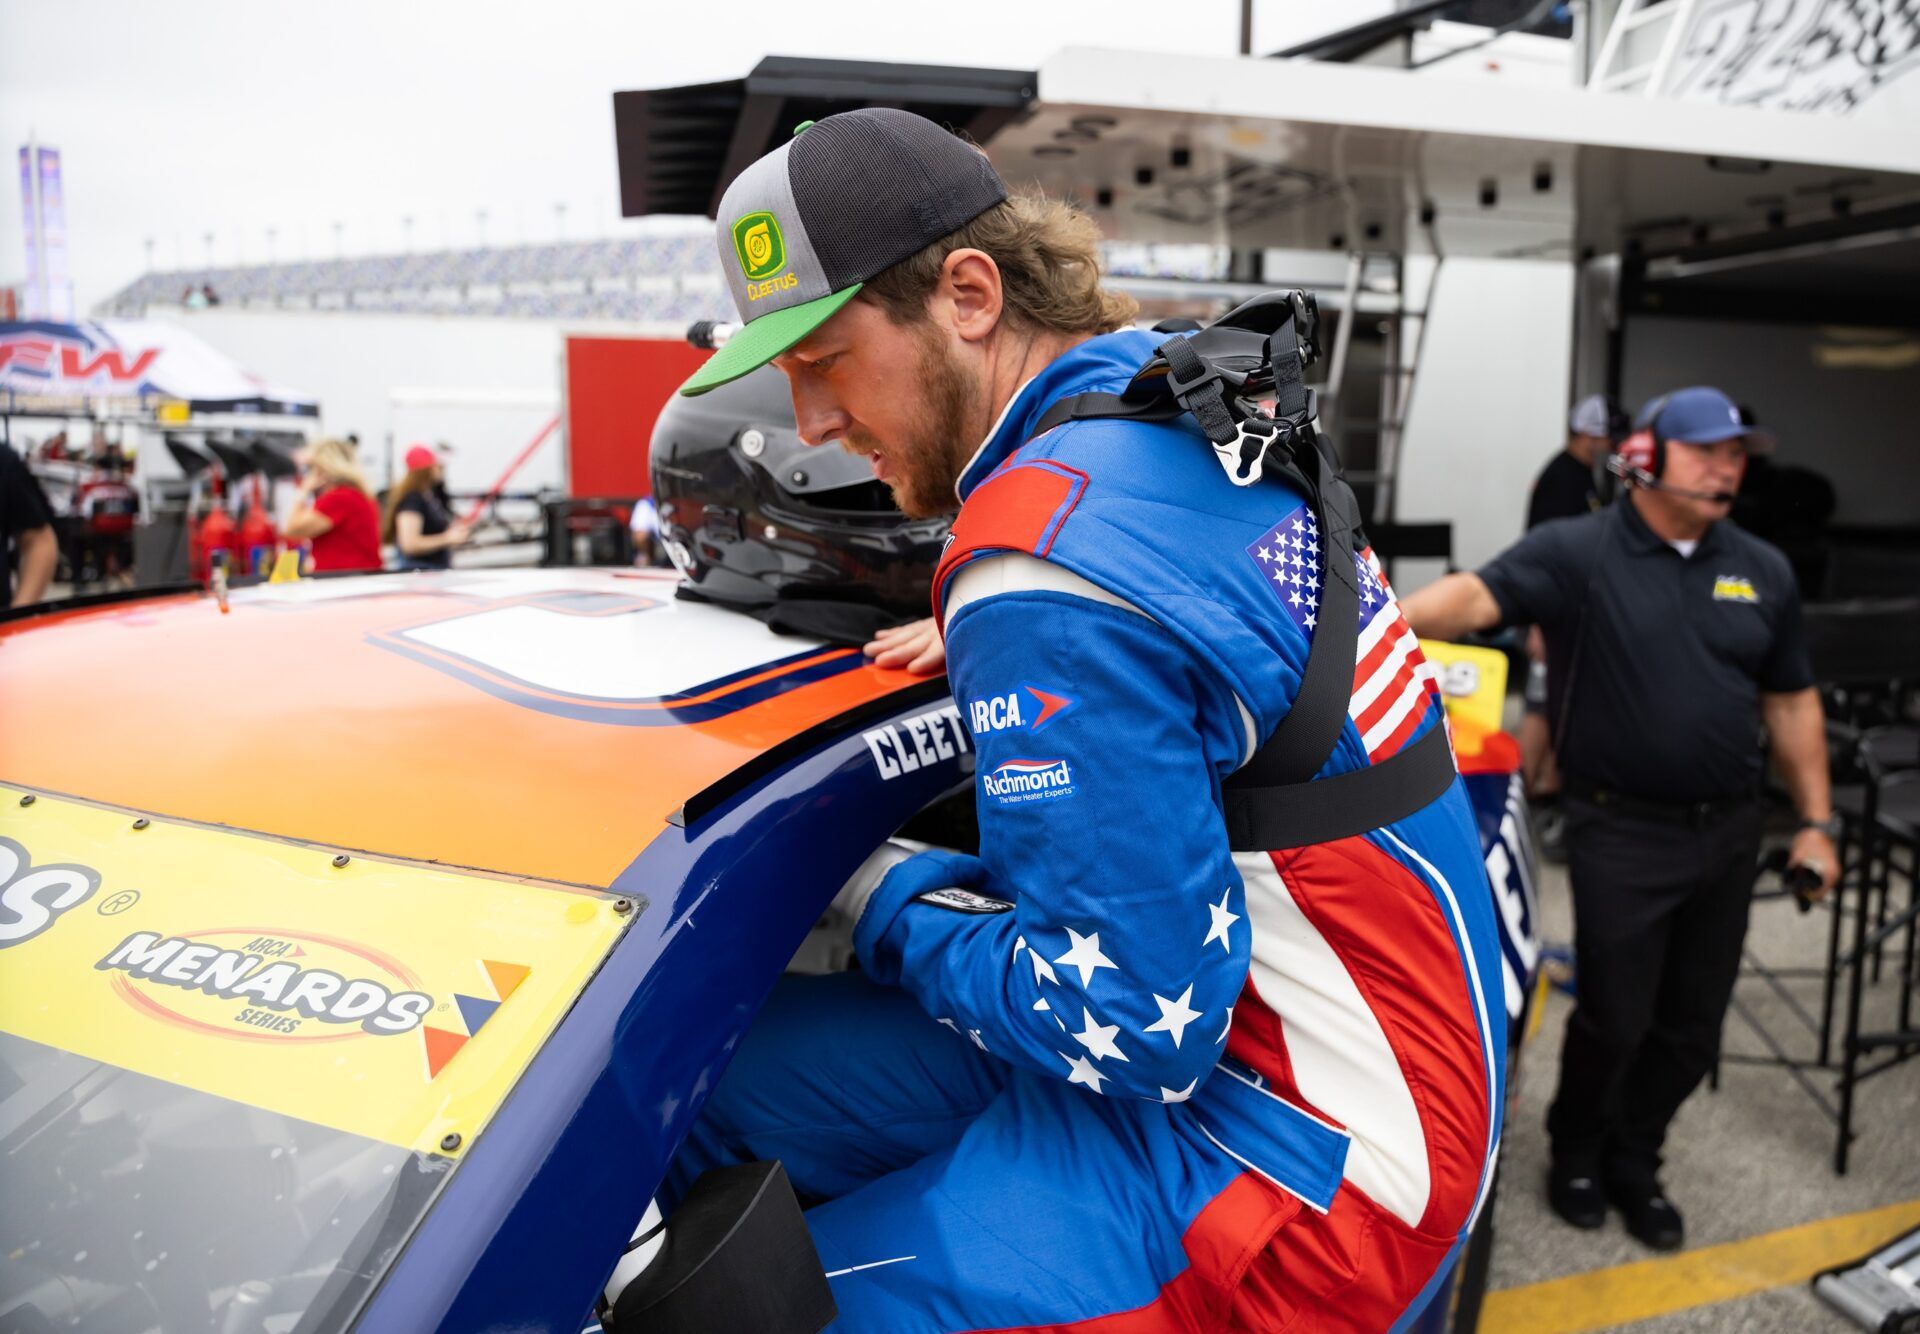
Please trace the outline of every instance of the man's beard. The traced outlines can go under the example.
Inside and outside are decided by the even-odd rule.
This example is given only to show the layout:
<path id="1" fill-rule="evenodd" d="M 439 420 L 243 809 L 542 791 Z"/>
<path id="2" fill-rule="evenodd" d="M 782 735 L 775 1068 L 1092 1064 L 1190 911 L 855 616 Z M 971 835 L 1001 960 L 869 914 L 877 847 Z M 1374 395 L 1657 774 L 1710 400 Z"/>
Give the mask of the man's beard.
<path id="1" fill-rule="evenodd" d="M 893 475 L 887 482 L 896 504 L 909 517 L 924 518 L 952 512 L 957 506 L 956 486 L 972 445 L 962 448 L 963 442 L 976 443 L 974 422 L 979 419 L 979 388 L 975 379 L 950 352 L 936 328 L 929 326 L 921 333 L 915 371 L 921 389 L 920 412 L 901 438 L 892 441 L 884 453 Z M 849 433 L 848 444 L 862 453 L 874 453 L 874 439 L 857 430 Z"/>

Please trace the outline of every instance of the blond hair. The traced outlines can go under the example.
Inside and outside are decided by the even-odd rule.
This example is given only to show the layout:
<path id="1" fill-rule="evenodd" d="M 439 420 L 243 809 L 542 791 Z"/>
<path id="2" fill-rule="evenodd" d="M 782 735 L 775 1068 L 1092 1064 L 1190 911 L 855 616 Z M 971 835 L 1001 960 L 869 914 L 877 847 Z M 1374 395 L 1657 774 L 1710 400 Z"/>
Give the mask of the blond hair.
<path id="1" fill-rule="evenodd" d="M 322 438 L 306 447 L 306 466 L 331 483 L 348 485 L 371 497 L 371 490 L 350 444 L 337 438 Z"/>
<path id="2" fill-rule="evenodd" d="M 940 278 L 946 258 L 958 249 L 977 249 L 992 258 L 1002 277 L 1004 318 L 1035 331 L 1090 335 L 1114 331 L 1130 324 L 1138 314 L 1138 304 L 1132 297 L 1100 287 L 1099 228 L 1086 214 L 1067 204 L 1033 193 L 1018 193 L 976 217 L 973 221 L 866 282 L 860 295 L 881 307 L 895 324 L 912 324 L 924 317 L 926 303 Z"/>

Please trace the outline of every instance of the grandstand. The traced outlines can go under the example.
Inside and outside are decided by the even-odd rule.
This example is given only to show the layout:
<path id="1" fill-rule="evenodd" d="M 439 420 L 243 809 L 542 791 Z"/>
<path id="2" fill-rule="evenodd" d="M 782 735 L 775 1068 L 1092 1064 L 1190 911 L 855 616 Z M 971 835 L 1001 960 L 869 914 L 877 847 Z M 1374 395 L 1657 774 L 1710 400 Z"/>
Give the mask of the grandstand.
<path id="1" fill-rule="evenodd" d="M 697 319 L 733 319 L 709 230 L 680 234 L 301 261 L 259 265 L 183 269 L 145 274 L 99 305 L 97 315 L 138 318 L 153 309 L 197 305 L 204 290 L 225 308 L 406 313 L 684 325 Z M 1107 263 L 1112 274 L 1202 280 L 1224 275 L 1225 251 L 1213 246 L 1134 245 L 1108 246 Z"/>
<path id="2" fill-rule="evenodd" d="M 691 320 L 729 318 L 730 310 L 709 231 L 681 234 L 371 256 L 230 267 L 191 268 L 145 274 L 102 303 L 97 314 L 135 318 L 155 308 L 198 304 L 203 289 L 225 308 L 406 313 L 685 324 Z"/>

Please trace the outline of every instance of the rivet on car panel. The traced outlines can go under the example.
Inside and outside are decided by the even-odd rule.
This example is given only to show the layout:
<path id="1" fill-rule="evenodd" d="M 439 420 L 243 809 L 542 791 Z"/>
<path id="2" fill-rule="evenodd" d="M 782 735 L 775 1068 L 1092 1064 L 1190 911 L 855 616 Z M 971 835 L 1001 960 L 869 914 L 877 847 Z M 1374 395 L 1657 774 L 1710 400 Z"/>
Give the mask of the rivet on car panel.
<path id="1" fill-rule="evenodd" d="M 337 868 L 346 867 L 350 862 L 351 858 L 346 854 L 342 853 L 335 856 L 332 860 L 332 865 Z"/>

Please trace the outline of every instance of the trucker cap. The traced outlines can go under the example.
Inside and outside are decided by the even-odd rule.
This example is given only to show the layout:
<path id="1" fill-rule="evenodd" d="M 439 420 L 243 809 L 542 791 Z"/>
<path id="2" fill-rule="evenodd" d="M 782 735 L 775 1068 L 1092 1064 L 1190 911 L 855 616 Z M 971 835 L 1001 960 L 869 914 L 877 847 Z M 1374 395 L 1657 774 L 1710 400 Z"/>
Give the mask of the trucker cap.
<path id="1" fill-rule="evenodd" d="M 1574 407 L 1569 414 L 1569 429 L 1574 434 L 1608 438 L 1613 434 L 1613 412 L 1607 396 L 1603 394 L 1593 394 L 1582 399 Z"/>
<path id="2" fill-rule="evenodd" d="M 787 143 L 748 166 L 726 190 L 715 220 L 719 255 L 742 326 L 680 389 L 686 395 L 703 393 L 765 364 L 807 336 L 856 294 L 864 282 L 958 229 L 1007 198 L 1006 187 L 982 153 L 931 121 L 897 108 L 866 108 L 803 123 Z"/>
<path id="3" fill-rule="evenodd" d="M 1729 397 L 1714 387 L 1697 386 L 1678 390 L 1652 402 L 1642 409 L 1643 424 L 1659 439 L 1699 445 L 1711 444 L 1738 437 L 1746 437 L 1753 452 L 1762 452 L 1773 443 L 1771 435 L 1753 426 Z"/>

